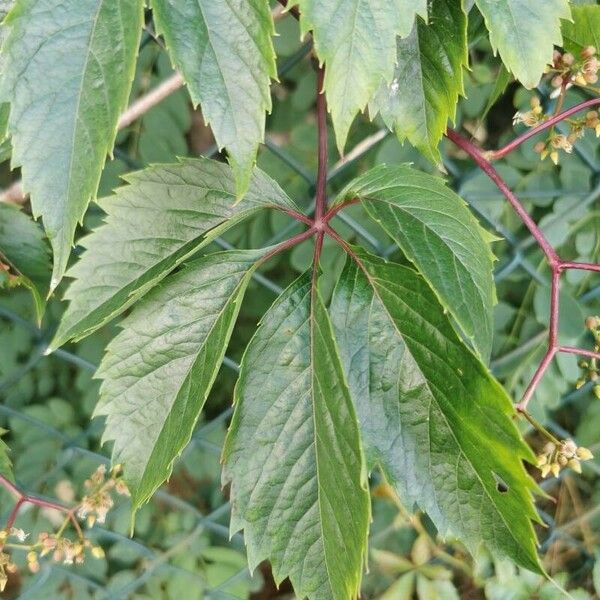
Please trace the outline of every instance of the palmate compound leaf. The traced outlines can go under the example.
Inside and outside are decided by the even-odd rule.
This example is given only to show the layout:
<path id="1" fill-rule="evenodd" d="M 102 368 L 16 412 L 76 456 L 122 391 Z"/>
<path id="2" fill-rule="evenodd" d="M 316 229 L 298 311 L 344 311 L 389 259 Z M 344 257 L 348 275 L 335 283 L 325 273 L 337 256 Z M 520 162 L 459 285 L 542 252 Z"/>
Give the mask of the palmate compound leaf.
<path id="1" fill-rule="evenodd" d="M 223 454 L 223 482 L 231 482 L 231 532 L 243 529 L 250 567 L 254 568 L 264 559 L 270 559 L 276 583 L 289 576 L 298 597 L 319 600 L 349 600 L 357 597 L 365 558 L 369 515 L 369 498 L 366 473 L 356 417 L 333 336 L 328 315 L 318 292 L 311 293 L 310 275 L 304 274 L 288 288 L 265 315 L 243 358 L 235 395 L 235 411 Z"/>
<path id="2" fill-rule="evenodd" d="M 170 475 L 173 462 L 190 440 L 196 422 L 205 402 L 223 358 L 247 285 L 256 263 L 266 251 L 246 250 L 211 254 L 185 265 L 179 272 L 167 278 L 146 295 L 121 324 L 122 330 L 108 346 L 96 376 L 103 380 L 95 416 L 106 415 L 106 425 L 102 442 L 113 441 L 113 464 L 124 464 L 124 474 L 131 493 L 133 510 L 139 508 Z"/>
<path id="3" fill-rule="evenodd" d="M 326 65 L 324 86 L 334 126 L 338 148 L 342 154 L 351 124 L 358 111 L 363 110 L 383 80 L 386 84 L 391 81 L 396 61 L 396 36 L 405 37 L 411 32 L 416 14 L 427 20 L 427 0 L 297 0 L 291 4 L 298 4 L 301 12 L 300 24 L 303 32 L 313 31 L 316 53 L 320 61 Z"/>
<path id="4" fill-rule="evenodd" d="M 539 521 L 531 498 L 537 484 L 526 474 L 522 461 L 535 461 L 534 455 L 522 439 L 512 419 L 514 412 L 510 399 L 484 366 L 458 338 L 440 304 L 422 277 L 410 268 L 386 262 L 356 247 L 354 256 L 361 266 L 349 258 L 335 291 L 331 306 L 332 322 L 358 415 L 369 466 L 379 465 L 408 505 L 417 504 L 429 515 L 442 535 L 456 535 L 473 553 L 482 542 L 493 552 L 509 557 L 523 567 L 540 572 L 532 521 Z"/>
<path id="5" fill-rule="evenodd" d="M 13 145 L 12 167 L 20 166 L 24 191 L 30 194 L 34 216 L 41 216 L 54 252 L 52 290 L 58 284 L 66 269 L 76 227 L 90 202 L 95 196 L 107 154 L 112 150 L 119 116 L 125 107 L 129 96 L 143 20 L 143 0 L 17 0 L 5 22 L 8 31 L 0 56 L 0 102 L 10 102 L 9 130 Z"/>
<path id="6" fill-rule="evenodd" d="M 432 161 L 437 163 L 442 162 L 438 147 L 450 119 L 454 121 L 459 95 L 464 94 L 463 69 L 468 65 L 467 18 L 460 1 L 452 0 L 432 0 L 429 23 L 418 17 L 410 35 L 405 38 L 398 38 L 393 79 L 381 83 L 374 97 L 369 104 L 370 113 L 374 116 L 379 113 L 388 127 L 394 131 L 402 143 L 406 139 Z"/>
<path id="7" fill-rule="evenodd" d="M 50 279 L 50 259 L 49 248 L 44 238 L 42 229 L 28 216 L 15 206 L 7 203 L 0 203 L 0 261 L 8 264 L 15 275 L 19 275 L 19 283 L 28 288 L 32 294 L 38 323 L 43 318 Z"/>
<path id="8" fill-rule="evenodd" d="M 570 19 L 569 0 L 547 0 L 543 2 L 533 2 L 529 0 L 476 0 L 477 5 L 484 18 L 490 37 L 492 48 L 499 53 L 505 65 L 526 88 L 533 88 L 538 84 L 546 65 L 552 61 L 553 48 L 554 44 L 561 45 L 561 19 Z"/>
<path id="9" fill-rule="evenodd" d="M 151 0 L 157 31 L 163 35 L 174 63 L 183 74 L 194 103 L 201 105 L 203 115 L 211 127 L 218 145 L 227 149 L 229 160 L 235 174 L 238 198 L 247 191 L 258 146 L 264 137 L 265 111 L 271 111 L 270 79 L 276 77 L 275 53 L 272 42 L 274 28 L 268 2 L 263 0 Z"/>
<path id="10" fill-rule="evenodd" d="M 406 256 L 426 278 L 444 306 L 456 320 L 465 334 L 474 344 L 484 361 L 488 360 L 491 350 L 493 331 L 493 306 L 496 300 L 493 276 L 493 255 L 489 246 L 490 235 L 481 227 L 462 199 L 445 185 L 443 180 L 404 165 L 391 166 L 379 165 L 355 179 L 339 194 L 336 203 L 358 197 L 369 214 L 396 242 Z"/>
<path id="11" fill-rule="evenodd" d="M 230 167 L 215 160 L 201 158 L 181 160 L 178 164 L 155 166 L 126 176 L 127 185 L 118 189 L 114 195 L 101 201 L 100 206 L 107 213 L 105 223 L 80 242 L 86 250 L 81 259 L 66 274 L 75 279 L 64 296 L 70 301 L 50 348 L 55 349 L 70 339 L 80 339 L 105 324 L 132 304 L 186 258 L 208 244 L 223 231 L 256 211 L 270 206 L 284 210 L 296 207 L 279 186 L 262 171 L 255 169 L 248 192 L 242 201 L 236 204 L 235 183 Z"/>

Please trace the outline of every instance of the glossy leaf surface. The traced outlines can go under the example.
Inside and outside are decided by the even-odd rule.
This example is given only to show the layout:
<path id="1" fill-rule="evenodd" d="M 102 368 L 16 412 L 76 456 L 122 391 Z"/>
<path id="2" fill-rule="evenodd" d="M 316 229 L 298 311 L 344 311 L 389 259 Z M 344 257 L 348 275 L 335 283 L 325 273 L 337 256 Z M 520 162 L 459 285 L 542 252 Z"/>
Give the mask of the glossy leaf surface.
<path id="1" fill-rule="evenodd" d="M 231 532 L 243 529 L 250 567 L 254 568 L 265 558 L 271 561 L 276 583 L 289 577 L 299 598 L 346 600 L 357 597 L 365 558 L 369 511 L 366 473 L 355 415 L 326 310 L 318 293 L 311 296 L 310 275 L 304 275 L 290 286 L 267 312 L 243 359 L 235 396 L 235 412 L 224 450 L 224 482 L 231 482 Z"/>
<path id="2" fill-rule="evenodd" d="M 539 521 L 531 494 L 538 488 L 526 472 L 521 461 L 536 461 L 532 452 L 522 439 L 513 421 L 514 410 L 508 396 L 483 365 L 463 344 L 454 331 L 443 309 L 423 279 L 411 269 L 384 261 L 356 248 L 356 261 L 349 259 L 336 290 L 331 309 L 335 333 L 357 411 L 370 466 L 380 465 L 407 505 L 417 504 L 427 513 L 443 536 L 457 536 L 474 552 L 482 541 L 494 552 L 508 557 L 530 570 L 540 571 L 531 520 Z"/>

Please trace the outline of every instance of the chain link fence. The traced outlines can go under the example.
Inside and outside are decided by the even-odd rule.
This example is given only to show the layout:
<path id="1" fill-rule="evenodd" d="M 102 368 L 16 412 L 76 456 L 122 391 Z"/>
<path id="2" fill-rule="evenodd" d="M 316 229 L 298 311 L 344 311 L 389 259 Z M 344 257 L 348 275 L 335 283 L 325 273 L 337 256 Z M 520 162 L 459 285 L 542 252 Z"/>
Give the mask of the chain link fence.
<path id="1" fill-rule="evenodd" d="M 147 546 L 143 538 L 128 536 L 97 525 L 88 534 L 100 544 L 119 544 L 137 559 L 136 576 L 120 585 L 105 586 L 105 577 L 46 561 L 38 573 L 30 577 L 18 599 L 48 597 L 45 591 L 49 581 L 57 578 L 86 591 L 91 597 L 104 600 L 119 600 L 141 594 L 153 577 L 168 572 L 192 586 L 202 587 L 205 598 L 228 599 L 240 597 L 235 590 L 238 583 L 249 578 L 246 567 L 241 567 L 224 580 L 214 584 L 199 570 L 182 566 L 172 558 L 183 553 L 203 535 L 207 534 L 219 544 L 243 551 L 243 537 L 238 534 L 229 539 L 229 503 L 223 502 L 215 509 L 206 513 L 181 495 L 166 487 L 157 493 L 153 500 L 166 510 L 186 514 L 187 532 L 166 550 Z M 75 353 L 60 348 L 48 357 L 45 352 L 53 331 L 38 328 L 12 310 L 0 306 L 0 318 L 28 332 L 34 341 L 34 350 L 26 360 L 8 373 L 0 383 L 0 422 L 21 422 L 24 429 L 38 430 L 59 444 L 61 450 L 52 459 L 54 467 L 35 479 L 18 480 L 22 490 L 33 494 L 46 487 L 55 475 L 84 459 L 95 464 L 109 464 L 107 454 L 92 451 L 98 440 L 99 424 L 93 421 L 86 430 L 73 436 L 29 414 L 4 403 L 6 395 L 27 373 L 45 361 L 65 361 L 77 372 L 94 372 L 97 366 Z M 503 239 L 507 249 L 495 272 L 497 284 L 507 282 L 519 272 L 544 287 L 550 283 L 541 268 L 541 257 L 531 236 L 521 227 L 510 228 L 492 217 L 486 203 L 500 201 L 500 194 L 471 192 L 468 185 L 476 173 L 474 166 L 459 157 L 446 155 L 445 162 L 450 184 L 469 203 L 484 225 Z M 490 367 L 497 373 L 504 373 L 516 363 L 535 363 L 535 357 L 545 346 L 545 331 L 540 328 L 527 340 L 504 354 L 494 357 Z M 383 128 L 364 139 L 330 170 L 329 181 L 334 187 L 344 180 L 347 171 L 372 153 L 390 134 Z M 397 247 L 375 235 L 358 220 L 341 212 L 335 220 L 352 230 L 358 241 L 380 256 L 390 257 Z M 229 407 L 214 418 L 199 425 L 186 452 L 198 447 L 218 458 L 221 447 L 211 439 L 211 432 L 225 425 L 232 413 Z M 592 176 L 593 190 L 580 196 L 579 209 L 596 206 L 600 195 L 600 163 L 595 152 L 577 143 L 574 151 Z M 284 145 L 268 135 L 263 152 L 273 153 L 311 187 L 315 185 L 313 173 L 297 161 Z M 545 551 L 558 538 L 575 547 L 591 560 L 588 550 L 573 536 L 571 524 L 557 526 L 551 515 L 544 513 L 543 517 L 549 526 L 541 551 Z M 280 76 L 308 57 L 311 44 L 306 44 L 280 66 Z M 257 272 L 253 280 L 275 296 L 281 291 L 280 283 Z M 291 221 L 264 245 L 269 246 L 299 231 L 302 225 Z M 560 399 L 561 407 L 569 404 L 590 393 L 589 384 L 576 391 L 570 391 Z M 560 226 L 570 209 L 563 210 L 544 222 L 544 232 Z M 600 284 L 591 287 L 578 299 L 581 304 L 588 304 L 600 297 Z M 560 188 L 542 192 L 550 199 L 567 194 L 568 190 Z M 236 376 L 239 365 L 230 358 L 225 358 L 224 367 Z M 551 420 L 547 425 L 559 435 L 570 435 L 556 422 Z M 0 504 L 1 518 L 6 521 L 11 505 Z M 224 249 L 232 249 L 232 245 L 224 239 L 218 239 L 216 245 Z M 314 200 L 306 199 L 307 212 L 314 210 Z M 595 462 L 589 465 L 600 476 L 600 469 Z M 555 482 L 549 481 L 543 484 L 550 491 Z"/>

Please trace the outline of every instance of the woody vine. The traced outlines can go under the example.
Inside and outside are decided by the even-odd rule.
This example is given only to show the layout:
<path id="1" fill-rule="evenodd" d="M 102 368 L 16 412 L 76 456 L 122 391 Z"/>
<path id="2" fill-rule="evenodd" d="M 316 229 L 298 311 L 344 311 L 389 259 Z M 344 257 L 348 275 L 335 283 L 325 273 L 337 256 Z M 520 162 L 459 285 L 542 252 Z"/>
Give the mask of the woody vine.
<path id="1" fill-rule="evenodd" d="M 538 458 L 543 477 L 551 473 L 557 476 L 561 467 L 569 466 L 580 473 L 579 461 L 591 460 L 592 454 L 585 448 L 577 448 L 571 440 L 559 440 L 529 414 L 527 407 L 544 373 L 557 353 L 577 354 L 590 360 L 579 363 L 584 373 L 580 386 L 589 378 L 593 383 L 598 380 L 600 353 L 600 318 L 592 317 L 586 321 L 586 326 L 593 334 L 596 343 L 593 350 L 560 345 L 558 339 L 560 274 L 567 270 L 572 269 L 600 272 L 600 263 L 579 263 L 561 259 L 521 203 L 492 165 L 492 161 L 503 158 L 533 137 L 544 131 L 551 130 L 547 142 L 539 142 L 535 149 L 543 158 L 552 154 L 552 160 L 558 163 L 558 150 L 572 152 L 572 145 L 590 129 L 600 136 L 600 122 L 597 111 L 589 110 L 600 104 L 600 98 L 592 98 L 559 113 L 570 83 L 586 86 L 597 81 L 594 77 L 599 67 L 595 49 L 587 47 L 582 54 L 583 67 L 570 56 L 565 60 L 559 52 L 555 56 L 555 68 L 567 64 L 574 69 L 553 78 L 553 85 L 561 88 L 557 108 L 552 115 L 544 114 L 536 97 L 532 103 L 532 111 L 527 114 L 516 113 L 515 122 L 525 123 L 530 129 L 498 150 L 483 150 L 457 131 L 449 128 L 445 135 L 458 147 L 466 152 L 499 189 L 528 229 L 545 255 L 551 272 L 551 306 L 547 350 L 522 398 L 516 405 L 517 411 L 548 439 L 548 444 Z M 327 235 L 342 245 L 351 256 L 352 250 L 330 225 L 332 218 L 346 207 L 360 201 L 354 198 L 327 209 L 327 147 L 326 102 L 323 90 L 324 67 L 317 67 L 318 170 L 314 214 L 312 218 L 292 210 L 286 211 L 289 215 L 307 226 L 306 230 L 281 243 L 264 257 L 263 261 L 312 237 L 316 238 L 312 272 L 316 278 L 324 236 Z M 22 493 L 17 487 L 4 477 L 0 476 L 0 484 L 16 496 L 17 501 L 2 533 L 4 539 L 23 535 L 12 527 L 19 510 L 24 504 L 65 512 L 67 521 L 73 525 L 79 540 L 89 546 L 75 517 L 83 514 L 81 505 L 70 508 Z M 585 118 L 570 122 L 573 133 L 568 136 L 554 132 L 556 125 L 586 110 Z M 163 98 L 163 94 L 153 94 L 150 103 L 139 102 L 132 108 L 137 116 L 140 104 L 146 110 Z M 177 75 L 164 89 L 170 94 L 184 82 Z M 108 488 L 113 488 L 112 479 L 118 471 L 113 470 Z M 80 556 L 84 546 L 77 546 L 76 556 Z M 599 394 L 600 384 L 595 383 L 594 392 Z M 71 554 L 67 552 L 64 559 L 71 563 Z M 38 541 L 45 547 L 55 543 Z M 30 562 L 33 570 L 38 560 Z M 128 115 L 122 121 L 135 118 Z M 299 14 L 296 10 L 292 10 L 295 17 Z M 10 570 L 10 562 L 6 561 L 6 565 Z M 63 527 L 57 536 L 62 535 Z"/>

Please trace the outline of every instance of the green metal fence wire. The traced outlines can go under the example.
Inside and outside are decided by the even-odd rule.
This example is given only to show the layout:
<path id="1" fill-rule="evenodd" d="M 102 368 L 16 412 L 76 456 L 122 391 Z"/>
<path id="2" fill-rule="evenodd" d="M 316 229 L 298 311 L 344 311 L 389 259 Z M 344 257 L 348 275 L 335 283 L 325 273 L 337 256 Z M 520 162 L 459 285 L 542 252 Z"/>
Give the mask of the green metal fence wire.
<path id="1" fill-rule="evenodd" d="M 118 542 L 125 545 L 144 562 L 135 579 L 116 589 L 106 589 L 101 581 L 56 564 L 44 563 L 39 573 L 34 576 L 19 599 L 34 598 L 44 587 L 51 576 L 57 575 L 86 586 L 101 600 L 120 600 L 139 590 L 157 573 L 171 571 L 180 577 L 185 577 L 206 587 L 205 598 L 218 599 L 236 598 L 228 591 L 239 579 L 247 576 L 247 569 L 242 569 L 221 584 L 210 588 L 201 574 L 172 564 L 171 558 L 194 542 L 205 531 L 235 548 L 243 550 L 243 538 L 239 533 L 229 539 L 228 517 L 230 508 L 227 502 L 205 515 L 191 503 L 162 488 L 156 495 L 156 500 L 176 511 L 188 513 L 194 518 L 194 527 L 177 544 L 166 551 L 155 550 L 145 545 L 142 539 L 124 536 L 97 525 L 89 533 L 99 541 Z M 97 435 L 98 425 L 95 421 L 79 435 L 72 437 L 30 415 L 0 403 L 0 416 L 20 420 L 29 428 L 37 429 L 61 444 L 53 468 L 36 481 L 28 482 L 27 491 L 33 493 L 68 465 L 82 458 L 91 459 L 98 464 L 108 464 L 108 456 L 88 450 L 86 441 Z M 540 284 L 547 284 L 547 278 L 537 269 L 534 241 L 531 236 L 519 237 L 500 223 L 495 222 L 479 209 L 482 203 L 497 196 L 483 193 L 479 195 L 463 195 L 483 222 L 493 231 L 502 236 L 510 248 L 507 259 L 496 268 L 496 280 L 501 283 L 520 269 Z M 35 348 L 26 362 L 0 382 L 0 398 L 41 361 L 49 360 L 45 353 L 52 332 L 39 329 L 10 310 L 0 307 L 0 318 L 5 319 L 26 330 L 35 338 Z M 334 184 L 341 179 L 352 164 L 362 159 L 387 137 L 388 131 L 380 130 L 364 140 L 329 172 L 329 182 Z M 374 252 L 385 257 L 390 256 L 397 248 L 379 239 L 355 219 L 343 212 L 337 217 L 363 242 Z M 208 438 L 210 432 L 226 423 L 233 409 L 229 408 L 213 419 L 198 427 L 186 452 L 197 446 L 218 455 L 222 449 Z M 516 360 L 523 360 L 543 346 L 547 332 L 540 330 L 536 335 L 502 356 L 495 357 L 491 365 L 495 371 Z M 313 188 L 315 181 L 312 173 L 271 137 L 267 137 L 266 148 Z M 564 528 L 558 527 L 546 513 L 544 517 L 550 528 L 550 534 L 543 545 L 545 549 L 558 536 L 587 554 L 587 550 Z M 54 358 L 70 363 L 78 370 L 94 372 L 97 366 L 66 350 L 60 349 L 53 353 Z M 448 159 L 445 164 L 453 185 L 459 192 L 473 170 L 463 172 L 455 162 Z M 299 51 L 281 65 L 279 72 L 282 76 L 310 52 L 310 44 L 304 44 Z M 576 146 L 575 150 L 593 174 L 597 183 L 600 176 L 600 164 L 595 158 Z M 253 279 L 275 296 L 282 290 L 279 284 L 257 272 Z M 294 220 L 264 244 L 269 246 L 291 235 L 299 225 Z M 583 207 L 592 206 L 600 197 L 600 183 L 580 201 Z M 572 402 L 589 392 L 589 385 L 569 393 L 562 398 L 563 405 Z M 600 296 L 600 284 L 585 293 L 579 301 L 587 302 Z M 239 365 L 227 356 L 223 366 L 235 373 L 239 370 Z M 235 247 L 223 239 L 217 239 L 217 245 L 226 250 Z M 567 435 L 557 423 L 551 422 L 549 426 L 562 435 Z M 544 192 L 553 197 L 565 192 L 560 189 Z M 558 222 L 567 215 L 558 213 L 552 218 Z M 314 209 L 314 200 L 307 203 L 309 213 Z M 600 468 L 593 463 L 591 467 L 600 475 Z M 214 147 L 208 154 L 215 153 Z"/>

